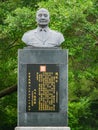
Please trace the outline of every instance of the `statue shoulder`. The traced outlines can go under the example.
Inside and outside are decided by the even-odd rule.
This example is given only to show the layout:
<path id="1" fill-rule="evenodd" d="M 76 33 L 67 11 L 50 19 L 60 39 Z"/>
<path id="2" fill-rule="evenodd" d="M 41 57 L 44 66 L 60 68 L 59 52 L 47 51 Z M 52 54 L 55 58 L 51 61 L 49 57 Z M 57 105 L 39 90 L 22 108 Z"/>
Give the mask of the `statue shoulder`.
<path id="1" fill-rule="evenodd" d="M 54 30 L 50 29 L 50 32 L 56 34 L 62 34 L 56 30 Z"/>
<path id="2" fill-rule="evenodd" d="M 33 35 L 35 34 L 33 33 L 37 30 L 35 28 L 34 30 L 30 30 L 24 33 L 24 35 L 22 37 L 22 41 L 27 44 L 28 44 L 28 43 Z"/>
<path id="3" fill-rule="evenodd" d="M 50 28 L 50 32 L 55 35 L 59 36 L 63 36 L 63 34 L 62 33 L 55 30 L 51 30 Z"/>
<path id="4" fill-rule="evenodd" d="M 35 32 L 36 30 L 35 28 L 34 30 L 30 30 L 24 33 L 24 35 L 29 35 Z"/>
<path id="5" fill-rule="evenodd" d="M 50 30 L 52 36 L 57 39 L 57 41 L 59 45 L 63 42 L 64 42 L 65 38 L 64 40 L 64 37 L 62 33 L 55 30 Z"/>

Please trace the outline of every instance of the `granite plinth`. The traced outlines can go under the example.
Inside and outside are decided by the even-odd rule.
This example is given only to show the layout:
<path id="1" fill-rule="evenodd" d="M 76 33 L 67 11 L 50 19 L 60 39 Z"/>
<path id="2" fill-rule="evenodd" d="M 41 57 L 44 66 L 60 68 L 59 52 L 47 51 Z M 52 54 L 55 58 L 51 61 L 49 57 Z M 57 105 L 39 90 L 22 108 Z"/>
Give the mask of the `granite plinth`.
<path id="1" fill-rule="evenodd" d="M 70 130 L 70 128 L 68 127 L 16 127 L 15 130 Z"/>
<path id="2" fill-rule="evenodd" d="M 53 49 L 47 48 L 29 48 L 25 48 L 23 49 L 19 49 L 18 54 L 18 124 L 16 125 L 21 126 L 58 126 L 57 128 L 60 126 L 67 126 L 67 117 L 68 99 L 68 92 L 67 88 L 68 82 L 68 51 L 57 48 L 51 48 Z M 26 112 L 26 100 L 27 82 L 27 64 L 52 64 L 50 65 L 55 64 L 59 66 L 59 111 L 57 112 Z M 18 127 L 16 128 L 18 129 Z M 26 129 L 25 127 L 24 129 Z M 31 130 L 31 127 L 30 128 Z M 20 130 L 21 128 L 19 129 Z"/>

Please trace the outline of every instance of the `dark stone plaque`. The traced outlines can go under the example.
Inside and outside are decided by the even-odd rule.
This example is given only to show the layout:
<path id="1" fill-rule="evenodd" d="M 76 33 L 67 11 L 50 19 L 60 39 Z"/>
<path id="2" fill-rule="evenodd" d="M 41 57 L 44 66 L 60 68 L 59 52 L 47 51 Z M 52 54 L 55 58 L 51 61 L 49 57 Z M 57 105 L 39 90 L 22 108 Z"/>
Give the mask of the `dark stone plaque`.
<path id="1" fill-rule="evenodd" d="M 26 96 L 27 94 L 26 101 L 26 112 L 58 112 L 59 110 L 59 66 L 56 64 L 27 64 L 27 91 L 25 92 L 27 92 Z"/>

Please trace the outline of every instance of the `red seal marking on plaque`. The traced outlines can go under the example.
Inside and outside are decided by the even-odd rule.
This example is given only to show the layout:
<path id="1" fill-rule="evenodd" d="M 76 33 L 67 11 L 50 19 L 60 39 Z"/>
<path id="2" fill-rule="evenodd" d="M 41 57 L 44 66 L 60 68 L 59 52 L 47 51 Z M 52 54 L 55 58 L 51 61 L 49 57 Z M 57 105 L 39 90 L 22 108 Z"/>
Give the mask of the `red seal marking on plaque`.
<path id="1" fill-rule="evenodd" d="M 40 72 L 46 72 L 46 66 L 45 65 L 41 65 L 40 68 Z"/>

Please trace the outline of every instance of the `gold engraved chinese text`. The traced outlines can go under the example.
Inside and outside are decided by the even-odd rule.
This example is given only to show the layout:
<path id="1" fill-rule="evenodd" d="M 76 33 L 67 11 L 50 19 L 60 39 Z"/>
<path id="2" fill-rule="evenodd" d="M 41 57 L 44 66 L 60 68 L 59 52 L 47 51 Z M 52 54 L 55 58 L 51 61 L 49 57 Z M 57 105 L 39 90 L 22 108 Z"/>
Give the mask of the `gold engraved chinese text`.
<path id="1" fill-rule="evenodd" d="M 36 96 L 36 90 L 35 88 L 32 92 L 32 101 L 31 99 L 32 103 L 32 106 L 36 105 L 36 99 L 37 101 Z"/>
<path id="2" fill-rule="evenodd" d="M 39 108 L 38 106 L 39 111 L 55 111 L 56 109 L 56 103 L 58 103 L 58 92 L 56 90 L 56 85 L 58 82 L 58 72 L 44 72 L 38 73 L 37 71 L 36 76 L 36 80 L 37 80 L 39 84 L 38 91 L 38 98 L 39 96 L 38 104 Z"/>
<path id="3" fill-rule="evenodd" d="M 27 100 L 28 100 L 27 103 L 28 103 L 27 106 L 28 111 L 32 110 L 31 109 L 31 92 L 30 94 L 31 90 L 31 87 L 30 89 L 31 85 L 31 73 L 29 71 L 27 77 L 28 78 L 27 82 L 28 80 L 28 89 L 27 87 L 28 91 L 27 89 L 28 92 L 27 97 L 28 95 Z"/>

